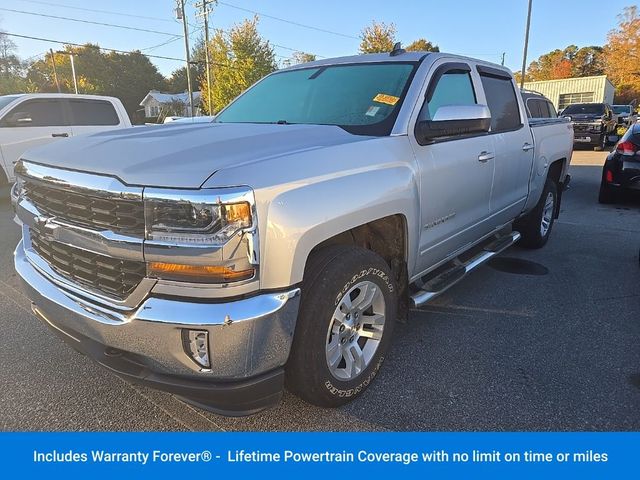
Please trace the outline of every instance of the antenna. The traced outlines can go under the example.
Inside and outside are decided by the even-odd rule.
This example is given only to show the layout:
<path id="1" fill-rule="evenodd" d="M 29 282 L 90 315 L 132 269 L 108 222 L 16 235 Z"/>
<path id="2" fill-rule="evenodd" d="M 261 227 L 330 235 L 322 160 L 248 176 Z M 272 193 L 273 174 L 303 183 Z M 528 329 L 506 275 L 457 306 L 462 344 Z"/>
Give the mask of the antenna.
<path id="1" fill-rule="evenodd" d="M 390 56 L 396 56 L 405 53 L 406 51 L 402 48 L 401 43 L 402 42 L 396 42 L 393 47 L 393 49 L 390 53 Z"/>

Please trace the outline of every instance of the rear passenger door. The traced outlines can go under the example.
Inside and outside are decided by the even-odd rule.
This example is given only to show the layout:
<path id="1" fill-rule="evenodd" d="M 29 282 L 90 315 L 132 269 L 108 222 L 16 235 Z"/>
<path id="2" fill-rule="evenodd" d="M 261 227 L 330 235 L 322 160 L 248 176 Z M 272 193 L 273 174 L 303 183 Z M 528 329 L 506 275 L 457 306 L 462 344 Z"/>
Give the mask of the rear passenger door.
<path id="1" fill-rule="evenodd" d="M 112 103 L 106 100 L 88 99 L 72 99 L 68 99 L 68 106 L 72 125 L 73 135 L 87 134 L 119 128 L 121 121 Z"/>
<path id="2" fill-rule="evenodd" d="M 502 70 L 484 66 L 477 66 L 486 99 L 492 117 L 490 134 L 495 152 L 495 171 L 490 206 L 492 224 L 497 227 L 515 218 L 523 209 L 528 195 L 530 178 L 534 155 L 533 139 L 518 97 L 515 84 L 510 74 Z"/>

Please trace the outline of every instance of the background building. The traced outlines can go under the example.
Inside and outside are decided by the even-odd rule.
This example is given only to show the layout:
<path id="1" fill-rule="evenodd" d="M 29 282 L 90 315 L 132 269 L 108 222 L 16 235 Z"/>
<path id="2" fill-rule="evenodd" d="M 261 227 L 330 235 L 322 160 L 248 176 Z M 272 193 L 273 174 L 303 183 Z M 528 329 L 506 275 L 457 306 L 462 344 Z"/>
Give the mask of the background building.
<path id="1" fill-rule="evenodd" d="M 558 111 L 573 103 L 598 103 L 602 102 L 606 103 L 613 104 L 615 89 L 613 85 L 604 74 L 600 76 L 595 76 L 533 82 L 524 82 L 524 88 L 530 90 L 540 93 L 547 97 L 554 105 Z"/>
<path id="2" fill-rule="evenodd" d="M 175 94 L 160 92 L 156 90 L 151 90 L 139 104 L 144 108 L 146 118 L 173 116 L 189 116 L 189 98 L 187 92 Z M 193 92 L 194 109 L 193 116 L 200 116 L 200 106 L 201 96 L 200 92 Z"/>

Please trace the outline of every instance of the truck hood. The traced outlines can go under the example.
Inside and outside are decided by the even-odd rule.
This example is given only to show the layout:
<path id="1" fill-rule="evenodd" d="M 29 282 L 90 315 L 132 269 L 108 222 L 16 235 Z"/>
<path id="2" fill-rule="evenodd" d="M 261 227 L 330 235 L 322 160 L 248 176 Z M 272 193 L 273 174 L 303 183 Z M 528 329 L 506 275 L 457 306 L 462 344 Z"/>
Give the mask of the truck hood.
<path id="1" fill-rule="evenodd" d="M 56 142 L 29 151 L 23 156 L 25 160 L 51 166 L 113 176 L 130 185 L 138 185 L 177 188 L 198 188 L 215 172 L 226 167 L 254 163 L 284 155 L 371 139 L 372 137 L 353 135 L 336 126 L 312 125 L 234 124 L 213 123 L 209 124 L 147 126 L 99 133 Z M 245 182 L 251 185 L 251 176 Z"/>

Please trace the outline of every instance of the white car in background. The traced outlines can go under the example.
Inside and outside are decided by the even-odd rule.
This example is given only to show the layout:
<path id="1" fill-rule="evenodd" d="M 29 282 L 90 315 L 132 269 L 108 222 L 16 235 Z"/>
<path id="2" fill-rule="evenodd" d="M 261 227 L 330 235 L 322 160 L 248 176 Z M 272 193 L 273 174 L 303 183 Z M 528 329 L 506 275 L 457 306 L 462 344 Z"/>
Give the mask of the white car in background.
<path id="1" fill-rule="evenodd" d="M 26 150 L 62 139 L 78 135 L 131 127 L 130 119 L 120 100 L 112 97 L 54 93 L 56 94 L 21 94 L 0 96 L 0 187 L 14 182 L 14 165 Z"/>
<path id="2" fill-rule="evenodd" d="M 197 116 L 193 117 L 182 117 L 176 118 L 170 122 L 165 121 L 164 123 L 173 123 L 171 124 L 177 123 L 181 124 L 190 123 L 210 123 L 214 121 L 215 116 Z"/>

